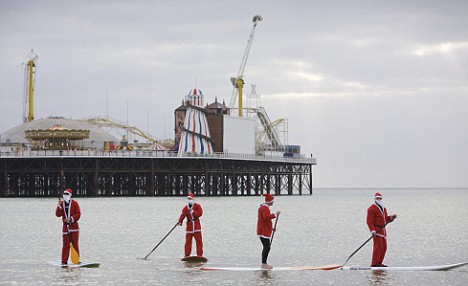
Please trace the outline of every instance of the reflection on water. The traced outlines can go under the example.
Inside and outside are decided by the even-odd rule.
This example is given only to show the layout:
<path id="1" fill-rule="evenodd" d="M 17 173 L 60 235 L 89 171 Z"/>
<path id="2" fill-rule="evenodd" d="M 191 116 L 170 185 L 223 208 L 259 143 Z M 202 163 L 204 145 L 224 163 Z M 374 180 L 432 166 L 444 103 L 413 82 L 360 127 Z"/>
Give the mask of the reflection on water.
<path id="1" fill-rule="evenodd" d="M 196 262 L 184 261 L 183 263 L 186 268 L 191 269 L 198 269 L 202 267 L 207 263 L 203 262 Z"/>
<path id="2" fill-rule="evenodd" d="M 385 271 L 371 271 L 371 274 L 369 278 L 370 284 L 371 285 L 387 285 L 387 272 Z"/>
<path id="3" fill-rule="evenodd" d="M 261 271 L 256 271 L 257 276 L 257 280 L 258 284 L 273 284 L 275 281 L 275 275 L 272 271 L 264 270 L 259 270 Z"/>
<path id="4" fill-rule="evenodd" d="M 60 268 L 56 270 L 61 274 L 58 276 L 60 281 L 64 282 L 64 284 L 68 284 L 68 285 L 77 283 L 80 281 L 80 277 L 81 271 L 83 269 L 77 268 Z"/>

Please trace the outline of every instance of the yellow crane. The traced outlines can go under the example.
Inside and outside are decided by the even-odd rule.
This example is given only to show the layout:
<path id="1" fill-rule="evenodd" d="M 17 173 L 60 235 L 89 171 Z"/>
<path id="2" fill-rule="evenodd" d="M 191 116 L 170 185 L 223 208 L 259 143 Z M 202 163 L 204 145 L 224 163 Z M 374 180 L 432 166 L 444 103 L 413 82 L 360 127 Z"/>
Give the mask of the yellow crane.
<path id="1" fill-rule="evenodd" d="M 236 99 L 239 98 L 238 105 L 238 116 L 243 118 L 242 103 L 242 93 L 244 81 L 243 80 L 243 76 L 248 57 L 252 43 L 255 31 L 256 25 L 257 27 L 258 22 L 262 21 L 263 19 L 261 15 L 255 15 L 252 20 L 253 21 L 253 25 L 247 44 L 238 72 L 237 77 L 231 77 L 231 81 L 233 85 L 233 90 L 229 106 L 231 108 L 235 108 Z"/>
<path id="2" fill-rule="evenodd" d="M 36 70 L 38 57 L 34 50 L 32 49 L 22 64 L 24 67 L 24 80 L 23 103 L 23 123 L 33 121 L 34 119 L 34 89 L 36 74 Z"/>

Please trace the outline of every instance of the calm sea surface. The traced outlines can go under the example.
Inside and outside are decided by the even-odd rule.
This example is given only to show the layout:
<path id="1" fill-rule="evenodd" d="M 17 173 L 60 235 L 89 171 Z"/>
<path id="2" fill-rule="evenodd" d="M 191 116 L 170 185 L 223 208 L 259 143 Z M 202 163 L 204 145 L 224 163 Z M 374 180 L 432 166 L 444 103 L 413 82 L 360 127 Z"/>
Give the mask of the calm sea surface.
<path id="1" fill-rule="evenodd" d="M 175 224 L 186 198 L 153 198 L 78 198 L 81 207 L 80 232 L 81 260 L 87 262 L 101 262 L 100 268 L 64 269 L 50 265 L 48 261 L 59 260 L 61 249 L 61 222 L 54 214 L 57 199 L 0 199 L 0 285 L 313 285 L 468 285 L 468 266 L 445 272 L 399 272 L 375 273 L 368 271 L 290 271 L 268 272 L 261 271 L 239 272 L 201 271 L 200 266 L 181 262 L 185 236 L 184 227 L 178 227 L 146 260 L 142 260 Z M 276 197 L 272 211 L 282 210 L 269 259 L 272 266 L 315 266 L 329 264 L 342 264 L 370 235 L 365 223 L 367 207 L 373 202 L 373 195 L 377 190 L 382 193 L 389 213 L 398 213 L 398 219 L 387 227 L 389 247 L 385 263 L 390 266 L 424 266 L 449 264 L 468 261 L 468 189 L 317 189 L 312 196 Z M 257 208 L 262 201 L 262 197 L 237 197 L 203 198 L 198 197 L 198 201 L 204 209 L 202 220 L 205 256 L 210 260 L 204 266 L 258 266 L 260 262 L 261 244 L 255 233 Z M 372 248 L 370 242 L 348 261 L 347 266 L 369 266 Z"/>

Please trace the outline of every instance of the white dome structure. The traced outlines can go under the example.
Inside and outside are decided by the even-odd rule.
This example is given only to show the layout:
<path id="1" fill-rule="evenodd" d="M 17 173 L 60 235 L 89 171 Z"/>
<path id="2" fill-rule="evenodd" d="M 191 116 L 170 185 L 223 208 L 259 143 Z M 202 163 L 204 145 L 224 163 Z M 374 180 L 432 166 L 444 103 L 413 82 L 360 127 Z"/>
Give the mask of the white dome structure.
<path id="1" fill-rule="evenodd" d="M 100 149 L 104 147 L 105 142 L 119 142 L 119 140 L 104 129 L 85 121 L 63 118 L 65 117 L 49 117 L 44 119 L 39 119 L 24 123 L 4 132 L 1 136 L 0 144 L 14 144 L 21 145 L 31 143 L 26 139 L 26 135 L 25 131 L 30 130 L 46 130 L 58 125 L 68 129 L 83 130 L 89 130 L 89 138 L 83 140 L 83 148 L 96 148 Z"/>

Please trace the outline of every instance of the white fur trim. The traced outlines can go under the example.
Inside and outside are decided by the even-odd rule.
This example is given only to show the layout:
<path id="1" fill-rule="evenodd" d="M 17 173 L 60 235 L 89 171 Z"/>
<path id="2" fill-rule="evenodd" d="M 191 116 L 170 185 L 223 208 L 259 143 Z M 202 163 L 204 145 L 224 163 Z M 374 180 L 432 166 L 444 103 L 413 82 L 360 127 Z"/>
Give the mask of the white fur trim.
<path id="1" fill-rule="evenodd" d="M 377 236 L 383 237 L 382 238 L 386 239 L 386 236 L 378 233 L 374 234 Z"/>

